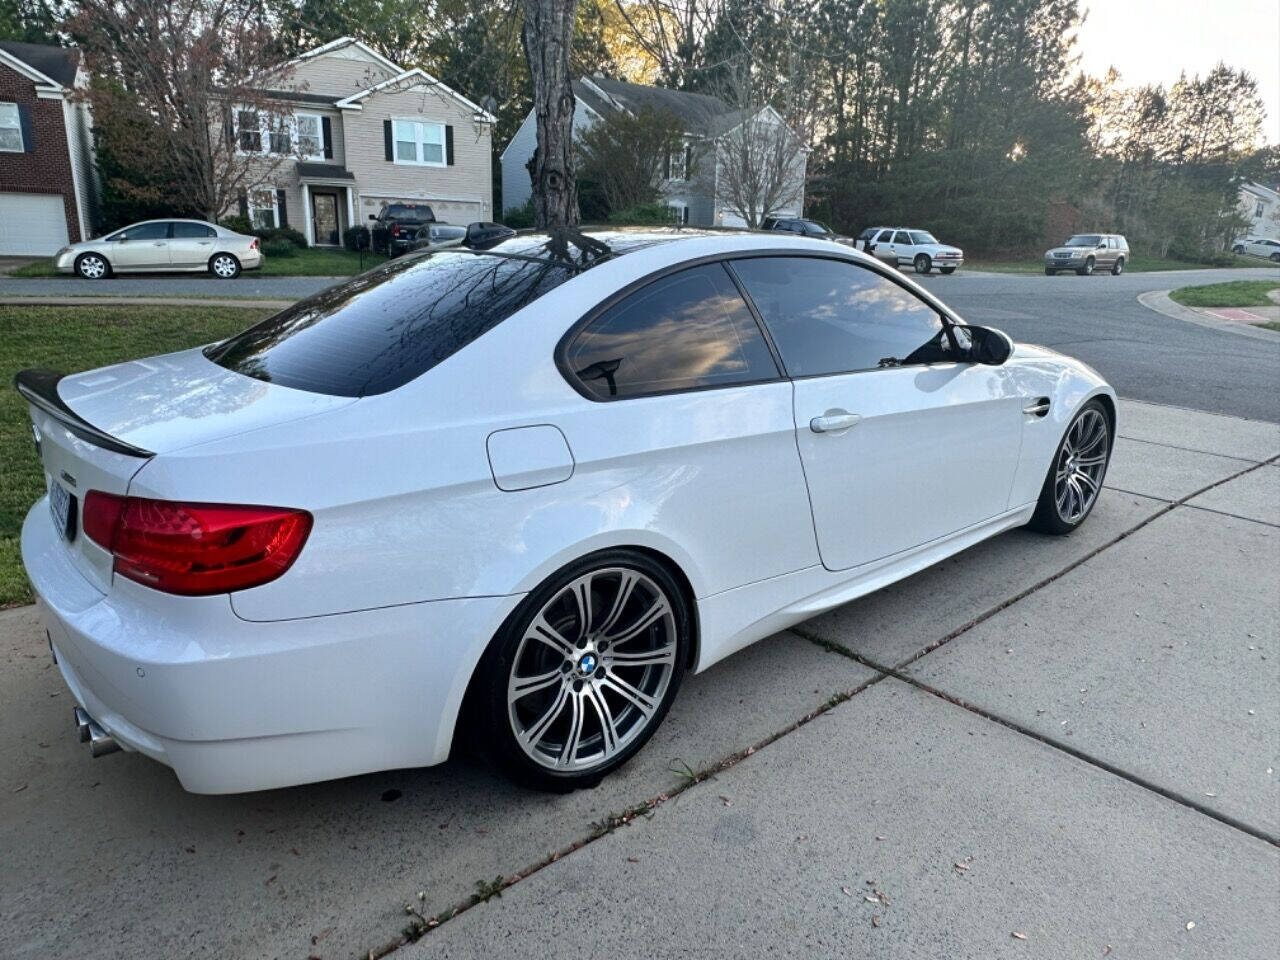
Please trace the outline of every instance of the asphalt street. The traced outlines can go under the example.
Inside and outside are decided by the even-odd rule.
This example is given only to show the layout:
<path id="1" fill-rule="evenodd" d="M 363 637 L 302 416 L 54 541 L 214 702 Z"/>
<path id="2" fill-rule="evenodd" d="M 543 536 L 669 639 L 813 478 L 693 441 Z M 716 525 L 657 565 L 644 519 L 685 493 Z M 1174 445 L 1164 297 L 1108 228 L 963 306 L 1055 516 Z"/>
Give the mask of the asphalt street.
<path id="1" fill-rule="evenodd" d="M 1247 418 L 1280 421 L 1280 334 L 1272 341 L 1235 336 L 1157 314 L 1136 300 L 1144 292 L 1241 279 L 1280 279 L 1280 269 L 1261 267 L 1250 269 L 1176 271 L 1083 277 L 979 273 L 963 269 L 951 276 L 932 275 L 923 282 L 970 323 L 1000 327 L 1017 340 L 1048 346 L 1086 361 L 1109 379 L 1121 396 Z M 0 276 L 0 296 L 145 295 L 290 299 L 307 296 L 337 281 L 331 277 L 262 278 L 249 273 L 232 282 L 196 277 L 124 277 L 96 285 L 73 279 L 25 279 Z"/>
<path id="2" fill-rule="evenodd" d="M 686 681 L 666 721 L 640 755 L 593 790 L 558 796 L 525 792 L 465 754 L 433 769 L 394 771 L 244 796 L 186 795 L 166 768 L 134 753 L 91 760 L 71 721 L 71 703 L 32 607 L 0 612 L 0 957 L 54 960 L 214 957 L 292 958 L 593 957 L 1088 958 L 1119 960 L 1271 960 L 1280 930 L 1280 605 L 1274 577 L 1280 558 L 1280 425 L 1124 400 L 1107 484 L 1089 521 L 1068 538 L 1012 530 L 896 584 L 767 639 Z M 407 923 L 432 929 L 417 943 L 401 943 Z"/>

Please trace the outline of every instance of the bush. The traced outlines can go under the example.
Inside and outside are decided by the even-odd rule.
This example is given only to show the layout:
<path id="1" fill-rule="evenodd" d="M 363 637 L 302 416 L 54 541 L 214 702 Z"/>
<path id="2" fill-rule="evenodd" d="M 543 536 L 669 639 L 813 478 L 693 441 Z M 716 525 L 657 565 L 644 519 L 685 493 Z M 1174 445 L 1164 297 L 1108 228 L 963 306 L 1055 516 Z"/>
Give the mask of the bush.
<path id="1" fill-rule="evenodd" d="M 283 237 L 264 240 L 261 245 L 262 253 L 268 257 L 288 258 L 297 257 L 298 246 Z"/>
<path id="2" fill-rule="evenodd" d="M 254 231 L 252 225 L 246 216 L 238 215 L 230 215 L 223 218 L 219 221 L 219 225 L 235 232 L 246 235 L 254 235 Z"/>
<path id="3" fill-rule="evenodd" d="M 513 229 L 525 229 L 534 227 L 534 217 L 532 201 L 531 199 L 522 206 L 510 208 L 503 213 L 503 223 Z"/>
<path id="4" fill-rule="evenodd" d="M 367 250 L 371 249 L 371 235 L 367 227 L 360 225 L 347 228 L 342 235 L 343 245 L 348 251 L 356 252 L 362 249 Z"/>
<path id="5" fill-rule="evenodd" d="M 614 224 L 635 225 L 669 225 L 677 222 L 678 211 L 663 204 L 649 204 L 618 211 L 610 215 L 609 222 Z"/>
<path id="6" fill-rule="evenodd" d="M 304 249 L 308 246 L 305 236 L 297 230 L 289 227 L 254 230 L 251 232 L 265 242 L 272 241 L 285 241 L 300 249 Z"/>

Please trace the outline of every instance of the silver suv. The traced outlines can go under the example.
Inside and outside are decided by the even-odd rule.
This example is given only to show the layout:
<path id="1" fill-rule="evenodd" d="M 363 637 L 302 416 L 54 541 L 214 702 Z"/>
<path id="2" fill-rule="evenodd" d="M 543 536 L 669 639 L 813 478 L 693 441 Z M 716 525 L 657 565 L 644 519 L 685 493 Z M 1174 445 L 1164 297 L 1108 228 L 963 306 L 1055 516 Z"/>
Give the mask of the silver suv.
<path id="1" fill-rule="evenodd" d="M 1121 275 L 1130 256 L 1127 240 L 1122 235 L 1108 234 L 1079 234 L 1071 236 L 1062 246 L 1048 250 L 1044 256 L 1045 274 L 1051 276 L 1062 270 L 1072 270 L 1080 276 L 1090 275 L 1099 269 L 1107 269 L 1114 275 Z"/>

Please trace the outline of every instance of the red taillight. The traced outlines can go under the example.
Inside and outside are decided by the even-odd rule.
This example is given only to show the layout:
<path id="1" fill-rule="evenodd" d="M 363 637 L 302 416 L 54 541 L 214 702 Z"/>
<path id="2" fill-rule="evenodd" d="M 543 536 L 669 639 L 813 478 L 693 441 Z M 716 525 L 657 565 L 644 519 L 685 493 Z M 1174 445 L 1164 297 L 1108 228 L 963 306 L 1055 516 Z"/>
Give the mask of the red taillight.
<path id="1" fill-rule="evenodd" d="M 296 559 L 312 527 L 312 517 L 307 511 L 270 507 L 178 502 L 122 496 L 91 490 L 84 499 L 83 533 L 114 555 L 114 572 L 161 591 L 185 595 L 203 595 L 223 593 L 264 584 L 283 574 Z"/>
<path id="2" fill-rule="evenodd" d="M 256 250 L 260 249 L 260 238 L 254 237 L 251 242 L 250 247 L 251 250 Z"/>
<path id="3" fill-rule="evenodd" d="M 399 236 L 400 232 L 400 224 L 393 224 L 391 228 L 390 232 L 392 236 Z"/>

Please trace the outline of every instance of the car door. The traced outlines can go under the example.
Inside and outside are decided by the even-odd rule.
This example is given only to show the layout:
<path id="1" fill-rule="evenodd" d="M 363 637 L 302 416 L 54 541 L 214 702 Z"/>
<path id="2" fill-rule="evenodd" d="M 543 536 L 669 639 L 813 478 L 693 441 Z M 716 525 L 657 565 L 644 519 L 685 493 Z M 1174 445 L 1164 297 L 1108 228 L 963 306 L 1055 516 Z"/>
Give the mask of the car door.
<path id="1" fill-rule="evenodd" d="M 572 386 L 592 403 L 568 407 L 554 418 L 573 451 L 578 489 L 601 489 L 600 508 L 614 513 L 651 512 L 665 534 L 674 535 L 716 590 L 764 580 L 817 563 L 807 493 L 795 445 L 791 385 L 781 373 L 764 336 L 724 265 L 715 261 L 658 277 L 587 317 L 568 332 L 557 351 L 557 366 Z"/>
<path id="2" fill-rule="evenodd" d="M 207 224 L 188 221 L 174 221 L 172 225 L 170 238 L 168 246 L 171 266 L 185 268 L 205 267 L 214 251 L 215 230 Z"/>
<path id="3" fill-rule="evenodd" d="M 866 266 L 840 259 L 797 255 L 734 259 L 732 266 L 765 323 L 794 387 L 796 439 L 804 470 L 822 564 L 830 570 L 843 570 L 897 554 L 999 515 L 1006 510 L 1020 451 L 1024 403 L 1013 377 L 1005 368 L 967 362 L 947 335 L 938 309 L 902 282 Z"/>
<path id="4" fill-rule="evenodd" d="M 909 263 L 914 259 L 915 251 L 915 246 L 908 231 L 898 230 L 894 232 L 890 248 L 893 253 L 893 258 L 886 258 L 888 262 L 896 266 L 902 263 Z"/>
<path id="5" fill-rule="evenodd" d="M 169 221 L 152 221 L 128 227 L 118 235 L 124 237 L 113 243 L 110 252 L 113 267 L 118 270 L 164 270 L 170 266 L 169 250 Z"/>
<path id="6" fill-rule="evenodd" d="M 896 266 L 897 262 L 897 254 L 893 240 L 894 231 L 890 229 L 884 229 L 879 232 L 873 242 L 873 255 L 877 258 L 888 262 Z"/>

